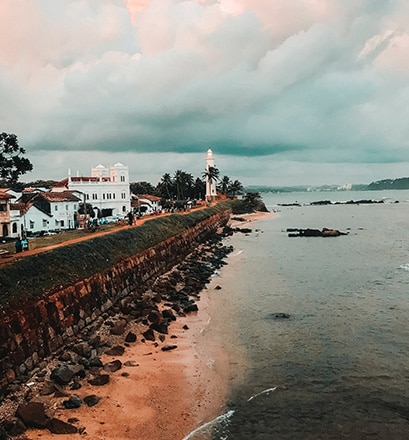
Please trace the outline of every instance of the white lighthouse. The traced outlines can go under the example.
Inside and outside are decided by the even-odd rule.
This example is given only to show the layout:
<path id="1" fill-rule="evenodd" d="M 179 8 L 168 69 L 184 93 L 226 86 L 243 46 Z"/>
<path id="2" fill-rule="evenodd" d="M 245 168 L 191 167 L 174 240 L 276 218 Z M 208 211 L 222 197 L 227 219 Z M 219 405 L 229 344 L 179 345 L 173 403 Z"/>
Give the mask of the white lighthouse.
<path id="1" fill-rule="evenodd" d="M 209 169 L 211 168 L 215 168 L 214 162 L 214 158 L 213 153 L 211 149 L 208 149 L 206 156 L 206 200 L 210 202 L 211 201 L 215 199 L 217 194 L 216 189 L 216 183 L 215 179 L 211 179 L 209 173 Z"/>

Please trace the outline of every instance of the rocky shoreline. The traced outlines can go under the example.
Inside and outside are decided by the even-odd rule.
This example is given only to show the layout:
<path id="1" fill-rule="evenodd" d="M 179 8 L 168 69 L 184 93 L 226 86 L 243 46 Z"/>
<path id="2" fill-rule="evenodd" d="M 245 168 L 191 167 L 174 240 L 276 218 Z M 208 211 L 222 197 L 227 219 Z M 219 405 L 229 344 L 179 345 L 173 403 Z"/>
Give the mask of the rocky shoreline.
<path id="1" fill-rule="evenodd" d="M 113 376 L 129 377 L 129 371 L 141 364 L 145 359 L 122 361 L 126 352 L 136 346 L 141 346 L 153 350 L 142 354 L 149 357 L 155 349 L 163 352 L 178 351 L 178 336 L 172 333 L 172 329 L 178 319 L 195 313 L 198 309 L 199 294 L 209 281 L 212 274 L 226 264 L 224 259 L 233 249 L 222 244 L 223 237 L 241 229 L 226 227 L 199 247 L 183 262 L 156 280 L 153 287 L 140 298 L 135 298 L 131 295 L 124 298 L 107 312 L 86 328 L 52 358 L 46 360 L 46 365 L 33 371 L 31 376 L 12 383 L 0 404 L 0 440 L 9 438 L 26 439 L 36 430 L 40 430 L 39 437 L 46 438 L 47 433 L 64 435 L 87 434 L 88 424 L 69 412 L 81 408 L 92 408 L 102 404 L 99 390 L 110 383 Z M 184 332 L 189 332 L 189 326 L 185 324 L 182 328 Z M 56 415 L 62 411 L 63 417 Z M 106 423 L 101 419 L 100 424 Z"/>

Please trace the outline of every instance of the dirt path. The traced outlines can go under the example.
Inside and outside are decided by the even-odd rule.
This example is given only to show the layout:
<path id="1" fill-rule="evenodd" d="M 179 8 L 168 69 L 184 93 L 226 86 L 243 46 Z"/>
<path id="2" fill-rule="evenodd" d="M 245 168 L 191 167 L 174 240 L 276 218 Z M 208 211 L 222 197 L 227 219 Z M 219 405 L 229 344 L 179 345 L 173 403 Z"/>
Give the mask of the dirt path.
<path id="1" fill-rule="evenodd" d="M 137 224 L 130 226 L 125 224 L 115 227 L 111 227 L 108 229 L 101 229 L 95 232 L 90 232 L 85 235 L 73 238 L 68 238 L 67 240 L 57 243 L 40 245 L 40 246 L 30 250 L 18 253 L 10 252 L 0 256 L 0 265 L 32 255 L 47 251 L 64 246 L 70 245 L 97 237 L 111 234 L 123 229 L 128 229 L 140 226 L 146 222 L 157 218 L 172 215 L 169 213 L 164 213 L 157 216 L 145 216 L 137 220 Z M 69 235 L 69 231 L 60 233 L 62 234 L 67 234 L 67 238 Z M 187 211 L 186 212 L 182 212 L 179 214 L 186 214 L 192 211 Z M 195 209 L 204 209 L 202 207 Z"/>

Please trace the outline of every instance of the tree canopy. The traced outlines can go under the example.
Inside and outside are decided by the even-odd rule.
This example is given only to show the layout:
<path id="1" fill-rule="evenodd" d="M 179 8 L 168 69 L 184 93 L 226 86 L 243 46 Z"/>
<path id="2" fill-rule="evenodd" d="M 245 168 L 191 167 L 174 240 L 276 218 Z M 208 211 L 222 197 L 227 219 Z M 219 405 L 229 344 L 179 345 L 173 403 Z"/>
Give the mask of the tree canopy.
<path id="1" fill-rule="evenodd" d="M 23 156 L 26 153 L 24 148 L 20 147 L 18 141 L 16 134 L 8 134 L 4 132 L 0 134 L 0 178 L 6 182 L 12 184 L 16 182 L 20 176 L 33 169 L 31 162 L 27 158 Z"/>

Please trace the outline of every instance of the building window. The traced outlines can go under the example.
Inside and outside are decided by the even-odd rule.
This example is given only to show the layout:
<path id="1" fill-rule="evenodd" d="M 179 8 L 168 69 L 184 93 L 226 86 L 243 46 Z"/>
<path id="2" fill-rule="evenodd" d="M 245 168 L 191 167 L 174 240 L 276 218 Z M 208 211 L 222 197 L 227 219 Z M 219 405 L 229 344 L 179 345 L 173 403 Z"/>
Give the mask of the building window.
<path id="1" fill-rule="evenodd" d="M 13 223 L 12 226 L 12 231 L 14 234 L 17 233 L 17 223 Z"/>
<path id="2" fill-rule="evenodd" d="M 113 199 L 115 199 L 115 193 L 113 193 L 112 196 Z"/>
<path id="3" fill-rule="evenodd" d="M 7 211 L 7 204 L 0 204 L 0 211 L 5 212 Z"/>
<path id="4" fill-rule="evenodd" d="M 65 204 L 65 210 L 68 211 L 69 209 L 68 203 L 66 206 Z"/>
<path id="5" fill-rule="evenodd" d="M 54 210 L 57 211 L 58 211 L 58 205 L 55 205 Z"/>
<path id="6" fill-rule="evenodd" d="M 60 226 L 63 227 L 64 227 L 64 220 L 61 220 L 60 222 Z"/>
<path id="7" fill-rule="evenodd" d="M 43 219 L 42 222 L 43 227 L 47 227 L 48 223 L 49 222 L 45 219 Z"/>
<path id="8" fill-rule="evenodd" d="M 126 206 L 123 206 L 122 208 L 122 212 L 126 212 L 127 210 Z"/>
<path id="9" fill-rule="evenodd" d="M 34 224 L 35 226 L 34 221 L 30 220 L 29 223 L 29 227 L 30 229 L 34 229 Z"/>
<path id="10" fill-rule="evenodd" d="M 89 194 L 86 194 L 86 200 L 89 200 L 90 198 Z"/>
<path id="11" fill-rule="evenodd" d="M 120 176 L 120 181 L 123 182 L 125 182 L 125 176 L 123 175 Z"/>
<path id="12" fill-rule="evenodd" d="M 93 193 L 92 198 L 94 199 L 92 200 L 97 200 L 98 198 L 98 194 L 97 193 Z"/>
<path id="13" fill-rule="evenodd" d="M 121 199 L 126 199 L 126 194 L 127 193 L 123 192 L 121 194 Z"/>
<path id="14" fill-rule="evenodd" d="M 105 200 L 106 196 L 105 198 L 105 193 L 103 193 L 103 200 Z"/>

